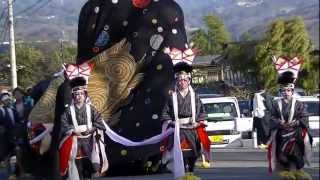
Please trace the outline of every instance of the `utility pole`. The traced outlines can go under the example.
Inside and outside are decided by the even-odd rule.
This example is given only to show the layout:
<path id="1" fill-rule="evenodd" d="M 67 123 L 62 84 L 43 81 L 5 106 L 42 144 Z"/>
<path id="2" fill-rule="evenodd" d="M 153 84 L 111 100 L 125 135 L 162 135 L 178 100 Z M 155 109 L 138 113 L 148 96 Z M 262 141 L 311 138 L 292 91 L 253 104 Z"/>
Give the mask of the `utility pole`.
<path id="1" fill-rule="evenodd" d="M 63 44 L 64 38 L 64 34 L 65 36 L 64 30 L 61 31 L 62 38 L 60 40 L 60 54 L 61 64 L 65 63 L 64 62 L 64 54 L 62 53 L 64 53 L 63 49 L 64 51 L 63 47 L 64 48 Z"/>
<path id="2" fill-rule="evenodd" d="M 63 47 L 63 41 L 61 38 L 60 43 L 60 55 L 61 63 L 60 61 L 61 65 L 64 61 Z"/>
<path id="3" fill-rule="evenodd" d="M 17 75 L 16 62 L 15 45 L 14 34 L 13 17 L 13 4 L 12 0 L 8 0 L 8 11 L 10 34 L 10 59 L 11 77 L 11 84 L 12 88 L 16 88 L 17 86 Z"/>

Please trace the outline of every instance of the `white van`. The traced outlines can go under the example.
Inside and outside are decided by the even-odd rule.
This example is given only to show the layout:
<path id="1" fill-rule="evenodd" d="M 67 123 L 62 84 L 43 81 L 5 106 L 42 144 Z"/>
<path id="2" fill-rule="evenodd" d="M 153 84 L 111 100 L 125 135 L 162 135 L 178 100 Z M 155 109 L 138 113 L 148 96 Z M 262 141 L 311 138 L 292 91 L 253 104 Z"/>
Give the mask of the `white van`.
<path id="1" fill-rule="evenodd" d="M 310 132 L 313 137 L 313 146 L 319 146 L 319 128 L 320 124 L 319 117 L 319 99 L 318 97 L 308 96 L 301 96 L 297 97 L 297 100 L 303 103 L 304 103 L 308 116 Z"/>
<path id="2" fill-rule="evenodd" d="M 206 130 L 208 134 L 209 138 L 211 142 L 211 147 L 225 147 L 234 141 L 242 138 L 242 132 L 251 131 L 253 122 L 252 118 L 240 118 L 240 112 L 238 102 L 236 97 L 210 97 L 206 96 L 202 98 L 200 94 L 200 99 L 204 105 L 207 116 L 207 125 Z"/>

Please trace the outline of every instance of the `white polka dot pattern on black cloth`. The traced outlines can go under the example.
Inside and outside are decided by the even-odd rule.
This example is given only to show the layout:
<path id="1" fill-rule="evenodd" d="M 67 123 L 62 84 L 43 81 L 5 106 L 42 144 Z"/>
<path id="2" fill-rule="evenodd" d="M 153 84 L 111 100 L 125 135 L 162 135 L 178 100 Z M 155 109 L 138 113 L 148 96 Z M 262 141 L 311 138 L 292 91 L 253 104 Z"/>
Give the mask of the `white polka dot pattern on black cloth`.
<path id="1" fill-rule="evenodd" d="M 137 89 L 132 90 L 133 93 L 128 104 L 121 109 L 120 121 L 112 127 L 118 133 L 120 129 L 122 135 L 130 139 L 134 137 L 134 140 L 138 141 L 157 134 L 161 128 L 161 124 L 159 114 L 161 114 L 162 108 L 168 97 L 168 90 L 172 88 L 174 78 L 172 61 L 168 55 L 162 52 L 165 47 L 175 48 L 183 50 L 186 49 L 185 44 L 188 44 L 185 30 L 183 12 L 179 5 L 173 0 L 142 0 L 89 0 L 82 8 L 79 19 L 78 38 L 78 46 L 77 63 L 81 63 L 91 58 L 125 38 L 131 43 L 131 54 L 137 62 L 145 56 L 146 65 L 143 69 L 144 76 L 143 80 Z M 108 148 L 114 148 L 114 153 L 111 153 L 110 162 L 115 161 L 128 161 L 128 159 L 123 160 L 120 151 L 126 148 L 116 145 L 110 144 Z M 126 149 L 127 153 L 125 157 L 133 159 L 138 158 L 131 154 L 132 149 Z M 96 43 L 100 34 L 100 43 Z M 109 38 L 106 44 L 104 44 L 107 36 Z M 102 30 L 108 33 L 101 35 Z M 139 123 L 138 127 L 136 123 Z"/>

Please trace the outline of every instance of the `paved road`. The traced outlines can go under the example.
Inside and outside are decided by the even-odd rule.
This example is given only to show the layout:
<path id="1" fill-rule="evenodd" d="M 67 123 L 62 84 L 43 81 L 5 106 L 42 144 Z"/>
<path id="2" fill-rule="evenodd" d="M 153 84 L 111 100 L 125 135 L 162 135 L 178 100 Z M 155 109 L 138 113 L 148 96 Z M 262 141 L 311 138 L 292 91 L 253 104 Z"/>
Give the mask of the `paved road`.
<path id="1" fill-rule="evenodd" d="M 242 161 L 255 161 L 266 162 L 267 160 L 267 152 L 268 151 L 264 150 L 249 148 L 218 148 L 210 150 L 212 151 L 212 157 L 213 161 L 237 161 L 235 162 Z M 318 167 L 319 167 L 319 150 L 314 150 L 312 156 L 311 162 L 313 166 Z"/>
<path id="2" fill-rule="evenodd" d="M 266 151 L 262 150 L 255 149 L 241 148 L 236 148 L 232 149 L 228 148 L 229 149 L 213 149 L 213 155 L 212 153 L 213 160 L 212 167 L 208 169 L 203 169 L 197 168 L 194 173 L 199 176 L 204 180 L 243 180 L 241 179 L 250 180 L 270 180 L 275 179 L 275 177 L 267 173 Z M 129 176 L 113 177 L 97 178 L 103 180 L 166 180 L 173 179 L 172 174 L 156 174 L 158 175 L 138 176 Z M 314 180 L 319 180 L 319 152 L 314 152 L 312 160 L 312 166 L 307 168 L 307 171 L 312 175 Z M 0 170 L 0 180 L 5 179 L 4 172 Z"/>
<path id="3" fill-rule="evenodd" d="M 201 177 L 202 180 L 274 180 L 275 176 L 268 174 L 267 169 L 264 167 L 232 167 L 226 168 L 219 168 L 201 169 L 197 169 L 195 170 L 195 174 L 200 177 Z M 173 175 L 171 174 L 156 174 L 156 175 L 134 176 L 125 176 L 97 178 L 97 180 L 169 180 L 173 179 Z M 312 176 L 314 180 L 319 180 L 319 168 L 309 168 L 305 170 L 308 171 Z M 0 180 L 6 180 L 5 176 L 0 176 Z M 25 179 L 20 179 L 23 180 L 27 180 Z"/>
<path id="4" fill-rule="evenodd" d="M 264 167 L 249 167 L 251 168 L 243 167 L 231 167 L 229 168 L 219 168 L 201 169 L 197 169 L 195 170 L 195 174 L 200 177 L 201 177 L 202 180 L 273 180 L 277 178 L 273 175 L 268 174 L 267 169 Z M 110 177 L 100 178 L 98 179 L 105 180 L 168 180 L 173 179 L 173 175 L 171 174 L 156 174 L 158 175 L 138 176 L 132 176 Z M 312 176 L 314 180 L 319 180 L 319 168 L 313 168 L 311 169 L 307 169 L 307 170 Z"/>

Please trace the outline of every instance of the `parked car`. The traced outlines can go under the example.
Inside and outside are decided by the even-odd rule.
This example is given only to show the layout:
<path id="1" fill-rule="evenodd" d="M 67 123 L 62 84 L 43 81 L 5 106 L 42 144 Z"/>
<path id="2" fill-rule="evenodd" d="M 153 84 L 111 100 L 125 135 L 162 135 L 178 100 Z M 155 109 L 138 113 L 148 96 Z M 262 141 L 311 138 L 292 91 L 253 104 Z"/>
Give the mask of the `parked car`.
<path id="1" fill-rule="evenodd" d="M 308 116 L 310 132 L 313 137 L 313 146 L 319 146 L 319 132 L 320 134 L 319 127 L 320 123 L 319 118 L 320 114 L 319 113 L 319 99 L 318 97 L 310 96 L 300 96 L 296 98 L 298 99 L 297 100 L 304 103 Z"/>
<path id="2" fill-rule="evenodd" d="M 219 97 L 223 97 L 223 95 L 221 94 L 199 94 L 199 97 L 202 98 L 212 98 Z"/>
<path id="3" fill-rule="evenodd" d="M 211 143 L 211 147 L 225 147 L 237 140 L 242 138 L 242 134 L 249 131 L 252 131 L 252 125 L 253 121 L 252 118 L 240 118 L 240 112 L 239 105 L 236 97 L 204 97 L 200 99 L 204 105 L 205 110 L 207 115 L 207 125 L 206 130 L 209 136 Z"/>
<path id="4" fill-rule="evenodd" d="M 295 95 L 298 96 L 306 96 L 306 95 L 305 91 L 301 88 L 295 88 L 294 91 Z"/>
<path id="5" fill-rule="evenodd" d="M 249 100 L 240 100 L 239 103 L 239 105 L 241 117 L 252 117 L 251 108 L 251 101 Z"/>

